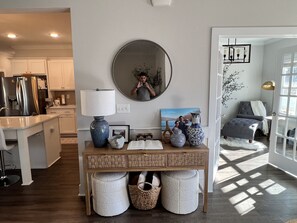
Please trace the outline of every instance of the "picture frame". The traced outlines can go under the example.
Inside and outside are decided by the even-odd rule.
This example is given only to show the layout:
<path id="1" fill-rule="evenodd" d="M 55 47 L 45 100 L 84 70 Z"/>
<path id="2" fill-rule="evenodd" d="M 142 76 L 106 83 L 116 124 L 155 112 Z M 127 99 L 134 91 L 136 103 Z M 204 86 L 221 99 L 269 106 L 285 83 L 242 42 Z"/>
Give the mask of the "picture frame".
<path id="1" fill-rule="evenodd" d="M 166 127 L 166 122 L 167 120 L 170 128 L 172 130 L 175 125 L 175 123 L 181 115 L 185 119 L 186 123 L 186 125 L 190 126 L 191 124 L 191 120 L 192 118 L 191 113 L 195 113 L 200 112 L 200 108 L 196 107 L 192 107 L 190 108 L 170 108 L 160 109 L 161 117 L 161 133 L 162 131 L 162 134 Z"/>
<path id="2" fill-rule="evenodd" d="M 125 143 L 128 143 L 130 140 L 130 125 L 109 125 L 109 138 L 116 135 L 122 135 L 125 139 Z"/>

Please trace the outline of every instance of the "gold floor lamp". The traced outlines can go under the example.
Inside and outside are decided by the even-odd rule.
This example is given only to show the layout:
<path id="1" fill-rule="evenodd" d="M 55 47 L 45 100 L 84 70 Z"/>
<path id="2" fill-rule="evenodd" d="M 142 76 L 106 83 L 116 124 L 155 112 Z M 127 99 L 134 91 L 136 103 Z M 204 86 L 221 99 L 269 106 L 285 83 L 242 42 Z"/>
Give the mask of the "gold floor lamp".
<path id="1" fill-rule="evenodd" d="M 270 90 L 274 91 L 275 89 L 275 81 L 271 80 L 269 81 L 267 81 L 262 84 L 261 88 L 264 90 Z M 272 100 L 272 105 L 271 112 L 273 111 L 274 97 L 274 93 L 273 91 Z"/>

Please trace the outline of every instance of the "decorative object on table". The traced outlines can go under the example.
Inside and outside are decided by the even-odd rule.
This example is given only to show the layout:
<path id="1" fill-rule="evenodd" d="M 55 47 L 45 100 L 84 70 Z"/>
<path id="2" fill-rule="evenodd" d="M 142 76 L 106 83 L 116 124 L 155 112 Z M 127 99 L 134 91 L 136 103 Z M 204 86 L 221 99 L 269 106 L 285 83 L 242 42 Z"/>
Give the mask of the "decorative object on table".
<path id="1" fill-rule="evenodd" d="M 112 148 L 118 149 L 122 149 L 124 145 L 125 141 L 125 138 L 121 135 L 115 135 L 110 138 L 108 138 L 108 142 L 109 142 Z"/>
<path id="2" fill-rule="evenodd" d="M 177 128 L 174 128 L 173 133 L 171 136 L 170 140 L 171 144 L 175 147 L 183 147 L 186 141 L 186 137 L 185 136 L 182 132 L 183 131 Z"/>
<path id="3" fill-rule="evenodd" d="M 192 124 L 188 129 L 187 127 L 188 138 L 189 144 L 192 146 L 199 146 L 203 143 L 204 137 L 204 132 L 200 124 L 201 123 L 200 110 L 199 112 L 191 113 L 192 115 Z"/>
<path id="4" fill-rule="evenodd" d="M 127 143 L 130 141 L 130 125 L 109 125 L 109 138 L 113 137 L 111 136 L 119 135 L 123 136 L 125 140 L 124 142 Z"/>
<path id="5" fill-rule="evenodd" d="M 104 120 L 104 116 L 111 115 L 115 113 L 115 89 L 97 89 L 95 90 L 81 90 L 81 109 L 82 115 L 87 116 L 93 116 L 94 120 L 90 126 L 90 130 L 93 143 L 96 148 L 105 147 L 107 144 L 109 136 L 109 126 L 108 121 Z"/>
<path id="6" fill-rule="evenodd" d="M 141 140 L 133 141 L 134 140 L 130 141 L 128 145 L 127 150 L 162 150 L 163 148 L 162 142 L 158 140 Z"/>
<path id="7" fill-rule="evenodd" d="M 164 143 L 170 143 L 170 138 L 173 133 L 170 127 L 169 126 L 168 120 L 166 120 L 166 125 L 165 129 L 162 134 L 162 139 Z"/>
<path id="8" fill-rule="evenodd" d="M 155 208 L 158 200 L 161 189 L 161 186 L 158 187 L 153 185 L 152 183 L 146 182 L 141 182 L 136 185 L 128 185 L 129 192 L 131 200 L 132 203 L 135 208 L 141 210 L 149 210 Z M 149 190 L 141 189 L 142 188 L 146 188 L 148 186 Z"/>
<path id="9" fill-rule="evenodd" d="M 238 82 L 240 78 L 239 74 L 242 72 L 244 72 L 244 70 L 238 71 L 234 71 L 229 74 L 229 69 L 231 65 L 232 64 L 229 64 L 224 66 L 223 70 L 222 91 L 223 89 L 222 96 L 222 100 L 221 102 L 224 107 L 228 107 L 227 105 L 227 101 L 237 99 L 230 96 L 235 92 L 240 90 L 245 87 L 244 86 L 243 82 L 240 83 Z"/>
<path id="10" fill-rule="evenodd" d="M 141 140 L 152 140 L 153 138 L 153 134 L 151 133 L 140 133 L 136 135 L 136 141 Z"/>
<path id="11" fill-rule="evenodd" d="M 186 140 L 188 138 L 187 135 L 187 128 L 191 125 L 191 121 L 190 121 L 192 116 L 191 113 L 196 112 L 200 112 L 200 109 L 198 108 L 168 108 L 170 109 L 165 108 L 167 109 L 162 109 L 160 110 L 161 116 L 161 135 L 163 135 L 163 131 L 164 131 L 166 126 L 166 122 L 167 120 L 170 128 L 170 129 L 174 129 L 172 128 L 177 127 L 182 130 L 182 133 L 186 136 Z"/>
<path id="12" fill-rule="evenodd" d="M 228 39 L 228 43 L 227 45 L 223 45 L 223 62 L 224 64 L 239 63 L 250 63 L 251 51 L 251 44 L 237 44 L 236 41 L 236 37 L 234 40 L 234 44 L 230 44 L 229 37 Z"/>

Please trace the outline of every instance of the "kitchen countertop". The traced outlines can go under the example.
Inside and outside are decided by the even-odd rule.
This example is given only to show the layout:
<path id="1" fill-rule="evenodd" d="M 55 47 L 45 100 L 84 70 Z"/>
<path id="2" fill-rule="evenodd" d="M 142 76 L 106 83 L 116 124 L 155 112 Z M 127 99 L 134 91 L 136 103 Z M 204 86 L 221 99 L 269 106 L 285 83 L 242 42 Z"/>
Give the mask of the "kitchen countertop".
<path id="1" fill-rule="evenodd" d="M 46 108 L 48 109 L 65 109 L 69 108 L 73 109 L 71 108 L 76 108 L 76 105 L 62 105 L 58 106 L 54 106 Z"/>
<path id="2" fill-rule="evenodd" d="M 60 117 L 58 116 L 60 115 L 52 114 L 41 114 L 43 115 L 29 116 L 20 116 L 4 117 L 0 117 L 0 127 L 4 129 L 24 129 L 29 128 L 52 119 Z"/>

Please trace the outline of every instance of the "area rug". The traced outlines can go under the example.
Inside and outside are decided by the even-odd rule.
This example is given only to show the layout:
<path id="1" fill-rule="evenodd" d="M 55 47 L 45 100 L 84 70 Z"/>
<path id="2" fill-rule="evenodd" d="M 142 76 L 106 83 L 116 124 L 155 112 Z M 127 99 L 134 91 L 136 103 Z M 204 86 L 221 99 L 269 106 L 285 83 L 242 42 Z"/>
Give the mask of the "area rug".
<path id="1" fill-rule="evenodd" d="M 253 140 L 252 144 L 251 142 L 250 144 L 249 141 L 245 139 L 242 139 L 229 137 L 226 139 L 225 139 L 222 137 L 221 136 L 220 143 L 222 145 L 224 145 L 229 147 L 233 147 L 245 149 L 259 151 L 267 148 L 268 147 L 264 144 L 260 142 Z M 231 149 L 233 148 L 229 148 L 227 149 Z"/>
<path id="2" fill-rule="evenodd" d="M 61 138 L 61 144 L 77 144 L 77 138 L 75 137 L 76 138 L 64 137 L 66 138 Z"/>

